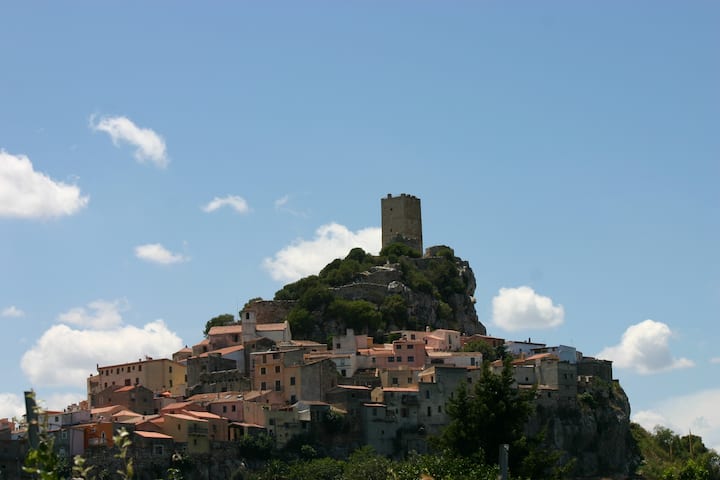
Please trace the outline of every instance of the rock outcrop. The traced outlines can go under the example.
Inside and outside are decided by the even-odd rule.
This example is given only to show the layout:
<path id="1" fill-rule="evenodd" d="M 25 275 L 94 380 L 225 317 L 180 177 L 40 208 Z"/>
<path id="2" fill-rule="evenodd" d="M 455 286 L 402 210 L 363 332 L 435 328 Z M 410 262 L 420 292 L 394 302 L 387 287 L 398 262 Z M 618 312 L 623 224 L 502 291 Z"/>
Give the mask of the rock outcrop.
<path id="1" fill-rule="evenodd" d="M 630 405 L 627 397 L 618 381 L 607 382 L 597 378 L 584 385 L 577 397 L 577 402 L 538 405 L 535 414 L 526 427 L 526 433 L 532 437 L 543 435 L 546 446 L 563 452 L 564 460 L 574 459 L 574 469 L 573 474 L 575 478 L 589 478 L 600 477 L 627 478 L 639 460 L 636 446 L 631 434 L 630 425 Z"/>

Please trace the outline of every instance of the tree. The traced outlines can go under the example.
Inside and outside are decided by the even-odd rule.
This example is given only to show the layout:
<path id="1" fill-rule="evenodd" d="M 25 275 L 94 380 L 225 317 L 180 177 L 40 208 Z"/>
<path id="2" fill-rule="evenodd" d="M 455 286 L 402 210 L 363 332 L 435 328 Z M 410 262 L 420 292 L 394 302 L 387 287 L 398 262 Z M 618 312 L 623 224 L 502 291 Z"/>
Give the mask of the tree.
<path id="1" fill-rule="evenodd" d="M 412 258 L 421 258 L 421 253 L 405 244 L 400 242 L 396 242 L 392 243 L 381 250 L 380 256 L 387 257 L 390 262 L 395 263 L 400 257 L 404 256 Z"/>
<path id="2" fill-rule="evenodd" d="M 531 397 L 525 392 L 521 391 L 514 385 L 512 364 L 509 358 L 504 361 L 502 372 L 498 375 L 490 371 L 489 362 L 483 362 L 483 375 L 470 392 L 462 382 L 455 396 L 448 403 L 447 411 L 451 421 L 439 437 L 439 444 L 455 454 L 465 457 L 479 457 L 489 464 L 495 464 L 497 460 L 499 444 L 513 444 L 522 438 L 524 427 L 532 411 Z"/>
<path id="3" fill-rule="evenodd" d="M 206 322 L 204 331 L 203 332 L 203 336 L 207 337 L 211 328 L 215 326 L 223 326 L 228 325 L 234 323 L 235 319 L 233 315 L 229 314 L 222 314 L 212 318 Z"/>
<path id="4" fill-rule="evenodd" d="M 353 329 L 357 332 L 370 332 L 374 331 L 381 325 L 382 317 L 376 305 L 365 300 L 346 300 L 337 298 L 328 306 L 326 314 L 333 318 L 342 320 L 347 327 Z"/>
<path id="5" fill-rule="evenodd" d="M 492 347 L 489 343 L 483 340 L 476 340 L 469 342 L 462 347 L 461 351 L 466 352 L 478 352 L 482 353 L 482 357 L 483 361 L 491 362 L 497 359 L 497 354 L 496 349 Z"/>

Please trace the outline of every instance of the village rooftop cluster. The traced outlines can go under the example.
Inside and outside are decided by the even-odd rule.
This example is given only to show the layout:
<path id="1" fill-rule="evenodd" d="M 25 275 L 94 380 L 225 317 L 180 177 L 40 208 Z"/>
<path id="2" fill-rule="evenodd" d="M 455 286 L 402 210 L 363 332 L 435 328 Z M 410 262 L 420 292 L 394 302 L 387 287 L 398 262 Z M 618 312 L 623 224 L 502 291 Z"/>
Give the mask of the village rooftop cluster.
<path id="1" fill-rule="evenodd" d="M 445 408 L 462 381 L 470 386 L 480 379 L 483 354 L 461 351 L 468 342 L 486 342 L 490 348 L 502 347 L 511 355 L 515 382 L 519 388 L 535 388 L 537 404 L 570 404 L 597 379 L 612 382 L 612 362 L 584 356 L 573 347 L 503 339 L 480 335 L 467 336 L 453 330 L 396 331 L 392 343 L 374 344 L 372 338 L 351 331 L 333 337 L 330 345 L 293 338 L 288 322 L 257 322 L 258 317 L 267 318 L 263 311 L 272 307 L 272 301 L 255 301 L 240 312 L 241 320 L 230 325 L 212 327 L 205 339 L 164 359 L 143 358 L 123 364 L 97 366 L 97 372 L 87 378 L 87 399 L 62 411 L 41 411 L 39 418 L 41 429 L 54 437 L 56 451 L 61 455 L 71 457 L 113 447 L 113 435 L 123 427 L 131 432 L 133 443 L 160 461 L 179 451 L 190 456 L 208 453 L 222 442 L 233 442 L 244 436 L 268 433 L 280 449 L 297 435 L 326 431 L 331 417 L 345 425 L 342 442 L 335 445 L 339 455 L 368 444 L 382 455 L 399 456 L 410 451 L 427 452 L 429 436 L 437 434 L 450 421 Z M 4 446 L 0 466 L 7 473 L 17 468 L 17 458 L 26 447 L 27 425 L 4 419 L 0 421 L 0 439 Z M 491 363 L 495 373 L 503 368 L 501 360 Z"/>

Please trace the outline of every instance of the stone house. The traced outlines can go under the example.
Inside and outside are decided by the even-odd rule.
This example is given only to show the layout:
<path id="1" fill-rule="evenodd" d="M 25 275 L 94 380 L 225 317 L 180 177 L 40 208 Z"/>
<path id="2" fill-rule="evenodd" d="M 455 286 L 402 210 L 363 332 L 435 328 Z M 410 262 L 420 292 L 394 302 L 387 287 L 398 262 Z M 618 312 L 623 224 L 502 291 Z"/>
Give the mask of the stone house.
<path id="1" fill-rule="evenodd" d="M 176 443 L 184 444 L 189 454 L 197 454 L 208 453 L 210 448 L 209 435 L 209 424 L 208 420 L 195 417 L 188 414 L 178 413 L 169 413 L 163 415 L 163 421 L 160 425 L 163 433 L 172 437 Z"/>
<path id="2" fill-rule="evenodd" d="M 111 386 L 121 386 L 142 385 L 156 394 L 168 391 L 173 396 L 185 395 L 186 379 L 186 366 L 168 359 L 157 359 L 147 358 L 136 362 L 105 366 L 97 366 L 98 374 L 90 376 L 87 380 L 88 401 L 92 402 L 92 396 Z"/>
<path id="3" fill-rule="evenodd" d="M 96 394 L 91 395 L 91 404 L 95 407 L 105 407 L 115 405 L 119 405 L 143 415 L 148 415 L 154 413 L 155 407 L 153 402 L 154 394 L 150 389 L 138 384 L 129 386 L 110 386 Z"/>

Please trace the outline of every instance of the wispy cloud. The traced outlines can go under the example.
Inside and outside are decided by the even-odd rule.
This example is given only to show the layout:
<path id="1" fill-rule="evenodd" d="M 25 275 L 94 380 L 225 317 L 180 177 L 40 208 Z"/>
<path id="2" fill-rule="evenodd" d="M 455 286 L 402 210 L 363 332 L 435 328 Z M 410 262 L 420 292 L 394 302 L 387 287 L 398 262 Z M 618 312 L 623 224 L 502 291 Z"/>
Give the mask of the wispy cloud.
<path id="1" fill-rule="evenodd" d="M 5 317 L 17 318 L 25 316 L 25 312 L 13 305 L 3 309 L 1 313 L 0 311 L 0 316 Z"/>
<path id="2" fill-rule="evenodd" d="M 248 203 L 240 196 L 229 195 L 224 197 L 216 197 L 202 208 L 207 213 L 213 212 L 223 207 L 227 207 L 231 208 L 237 212 L 243 214 L 248 213 L 250 210 Z"/>
<path id="3" fill-rule="evenodd" d="M 42 173 L 35 171 L 29 158 L 24 155 L 12 155 L 0 149 L 0 217 L 31 218 L 47 218 L 73 215 L 86 206 L 89 200 L 89 196 L 82 196 L 79 187 L 54 180 Z"/>
<path id="4" fill-rule="evenodd" d="M 280 209 L 285 206 L 288 202 L 290 197 L 288 196 L 290 195 L 284 195 L 284 196 L 276 200 L 275 200 L 274 204 L 276 209 Z"/>
<path id="5" fill-rule="evenodd" d="M 166 151 L 166 145 L 164 140 L 161 136 L 151 129 L 138 127 L 136 124 L 126 117 L 122 116 L 105 116 L 96 121 L 95 115 L 90 117 L 90 126 L 93 130 L 108 133 L 116 146 L 123 142 L 131 145 L 136 148 L 134 155 L 139 164 L 148 161 L 160 168 L 164 168 L 170 163 Z"/>
<path id="6" fill-rule="evenodd" d="M 280 281 L 294 281 L 307 275 L 316 274 L 328 263 L 336 258 L 345 257 L 352 248 L 359 247 L 372 254 L 377 254 L 381 246 L 381 229 L 376 227 L 370 227 L 353 232 L 344 226 L 336 223 L 332 223 L 321 226 L 316 230 L 314 239 L 310 240 L 299 239 L 277 252 L 273 258 L 265 258 L 262 265 L 270 274 L 273 279 Z"/>
<path id="7" fill-rule="evenodd" d="M 612 360 L 616 367 L 630 369 L 642 374 L 648 374 L 682 368 L 691 367 L 695 365 L 691 360 L 684 358 L 676 358 L 672 355 L 669 344 L 670 339 L 674 334 L 667 324 L 649 319 L 626 328 L 618 345 L 604 348 L 596 357 Z"/>
<path id="8" fill-rule="evenodd" d="M 659 402 L 651 408 L 637 412 L 632 415 L 632 420 L 651 432 L 655 426 L 660 425 L 670 428 L 680 435 L 684 435 L 690 432 L 701 436 L 706 445 L 720 452 L 720 411 L 717 407 L 720 402 L 720 389 L 708 389 L 676 397 L 667 398 Z"/>
<path id="9" fill-rule="evenodd" d="M 157 243 L 153 244 L 146 244 L 135 247 L 135 255 L 139 259 L 153 263 L 167 265 L 185 262 L 189 260 L 189 257 L 178 253 L 174 253 L 167 249 L 162 244 Z"/>
<path id="10" fill-rule="evenodd" d="M 290 214 L 297 217 L 308 217 L 307 213 L 300 211 L 294 209 L 289 207 L 289 204 L 291 197 L 287 194 L 279 198 L 274 201 L 274 207 L 277 212 L 289 213 Z"/>
<path id="11" fill-rule="evenodd" d="M 526 329 L 544 329 L 560 326 L 564 321 L 564 307 L 560 305 L 555 305 L 551 298 L 537 294 L 533 289 L 527 286 L 522 286 L 515 288 L 501 288 L 498 294 L 492 299 L 493 322 L 496 326 L 509 331 L 516 331 Z"/>
<path id="12" fill-rule="evenodd" d="M 61 323 L 70 324 L 95 329 L 101 329 L 114 327 L 120 325 L 122 322 L 121 310 L 127 309 L 127 302 L 123 300 L 115 300 L 111 301 L 101 300 L 96 300 L 87 304 L 87 307 L 76 307 L 58 316 L 58 321 Z"/>

